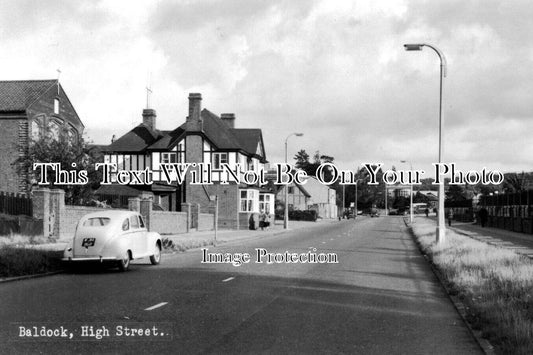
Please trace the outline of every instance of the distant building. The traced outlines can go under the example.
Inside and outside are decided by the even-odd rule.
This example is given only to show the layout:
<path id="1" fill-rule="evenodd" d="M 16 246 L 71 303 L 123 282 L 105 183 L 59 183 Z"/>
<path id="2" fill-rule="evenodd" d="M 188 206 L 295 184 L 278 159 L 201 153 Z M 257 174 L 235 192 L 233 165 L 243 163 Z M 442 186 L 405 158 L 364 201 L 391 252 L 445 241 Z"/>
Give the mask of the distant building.
<path id="1" fill-rule="evenodd" d="M 288 206 L 289 210 L 313 210 L 317 211 L 318 216 L 322 218 L 337 218 L 338 208 L 336 204 L 336 191 L 321 183 L 314 177 L 309 177 L 306 181 L 306 183 L 301 185 L 294 183 L 288 186 Z M 286 186 L 280 185 L 277 194 L 277 200 L 284 201 L 285 191 Z"/>
<path id="2" fill-rule="evenodd" d="M 18 174 L 14 162 L 20 157 L 24 155 L 31 139 L 37 140 L 46 135 L 57 137 L 64 131 L 71 139 L 76 140 L 83 134 L 84 126 L 69 99 L 58 80 L 21 80 L 19 81 L 0 81 L 0 191 L 27 193 L 30 188 L 28 181 L 28 174 Z"/>

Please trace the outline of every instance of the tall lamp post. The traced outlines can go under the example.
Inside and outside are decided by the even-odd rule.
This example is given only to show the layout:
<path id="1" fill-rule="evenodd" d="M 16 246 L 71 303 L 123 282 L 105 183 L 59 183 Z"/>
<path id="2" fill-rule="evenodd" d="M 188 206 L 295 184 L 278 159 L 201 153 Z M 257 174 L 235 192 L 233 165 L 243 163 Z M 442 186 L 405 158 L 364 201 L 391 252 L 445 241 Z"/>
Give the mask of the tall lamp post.
<path id="1" fill-rule="evenodd" d="M 288 191 L 289 187 L 288 183 L 285 187 L 285 198 L 284 219 L 284 229 L 288 229 L 289 220 L 288 215 Z M 288 139 L 292 136 L 296 136 L 300 137 L 303 136 L 303 133 L 293 133 L 289 135 L 288 135 L 285 141 L 285 162 L 287 165 L 288 161 Z"/>
<path id="2" fill-rule="evenodd" d="M 424 46 L 430 48 L 438 54 L 440 61 L 440 79 L 439 102 L 439 151 L 438 162 L 442 164 L 443 152 L 443 134 L 442 130 L 444 121 L 442 114 L 443 83 L 443 78 L 446 77 L 446 72 L 447 68 L 445 56 L 438 48 L 429 44 L 424 43 L 420 44 L 404 44 L 405 51 L 421 51 Z M 445 241 L 445 227 L 444 204 L 444 182 L 439 183 L 438 198 L 438 221 L 436 235 L 437 244 Z"/>
<path id="3" fill-rule="evenodd" d="M 413 184 L 414 183 L 410 182 L 410 222 L 412 225 L 413 221 Z M 401 160 L 401 163 L 409 163 L 410 165 L 410 169 L 411 173 L 413 171 L 412 164 L 409 160 L 409 162 L 405 160 Z"/>

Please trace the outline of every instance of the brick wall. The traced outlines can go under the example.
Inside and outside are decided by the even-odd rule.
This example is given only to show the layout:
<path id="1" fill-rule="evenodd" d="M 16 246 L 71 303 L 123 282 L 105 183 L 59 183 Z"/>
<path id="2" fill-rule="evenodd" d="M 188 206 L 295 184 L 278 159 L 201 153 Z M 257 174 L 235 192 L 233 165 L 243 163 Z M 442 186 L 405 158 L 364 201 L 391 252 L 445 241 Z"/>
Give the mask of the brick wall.
<path id="1" fill-rule="evenodd" d="M 214 230 L 214 214 L 212 214 L 200 213 L 198 220 L 198 231 L 205 231 Z"/>
<path id="2" fill-rule="evenodd" d="M 168 234 L 187 233 L 187 213 L 185 212 L 152 211 L 150 217 L 150 230 L 155 231 L 161 234 Z M 211 219 L 211 223 L 213 217 L 211 214 Z"/>
<path id="3" fill-rule="evenodd" d="M 75 206 L 65 206 L 64 201 L 64 190 L 41 188 L 34 191 L 34 195 L 32 201 L 34 218 L 42 220 L 44 235 L 58 237 L 61 239 L 71 238 L 74 234 L 76 226 L 81 217 L 92 212 L 105 211 L 105 209 L 95 207 Z M 187 233 L 189 231 L 188 224 L 191 217 L 191 212 L 180 212 L 154 211 L 151 209 L 152 201 L 152 197 L 142 193 L 140 198 L 129 198 L 129 209 L 139 212 L 144 218 L 149 230 L 165 234 Z M 198 213 L 198 230 L 212 230 L 214 226 L 214 214 L 210 213 Z"/>
<path id="4" fill-rule="evenodd" d="M 19 177 L 16 171 L 16 167 L 12 165 L 19 156 L 19 154 L 23 154 L 23 150 L 18 149 L 20 144 L 25 144 L 22 137 L 27 137 L 27 121 L 19 117 L 15 118 L 0 118 L 0 190 L 7 192 L 26 192 L 26 186 L 23 177 Z M 21 132 L 25 129 L 25 132 Z"/>
<path id="5" fill-rule="evenodd" d="M 105 209 L 95 207 L 73 206 L 68 206 L 68 208 L 64 208 L 60 216 L 59 227 L 59 235 L 60 239 L 65 239 L 73 237 L 75 230 L 75 228 L 80 218 L 87 214 L 101 211 L 105 211 Z"/>

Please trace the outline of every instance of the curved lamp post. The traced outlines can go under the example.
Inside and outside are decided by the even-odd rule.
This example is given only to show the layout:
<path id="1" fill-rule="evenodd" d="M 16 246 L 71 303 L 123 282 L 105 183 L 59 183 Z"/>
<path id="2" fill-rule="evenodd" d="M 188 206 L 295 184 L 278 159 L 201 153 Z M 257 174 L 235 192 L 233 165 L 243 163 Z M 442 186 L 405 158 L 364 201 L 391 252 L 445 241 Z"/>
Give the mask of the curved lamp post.
<path id="1" fill-rule="evenodd" d="M 288 229 L 289 220 L 288 215 L 288 191 L 289 187 L 288 183 L 285 187 L 285 198 L 284 219 L 284 229 Z M 303 133 L 293 133 L 289 135 L 288 135 L 285 141 L 285 162 L 287 165 L 288 159 L 288 139 L 292 136 L 296 136 L 300 137 L 303 136 Z"/>
<path id="2" fill-rule="evenodd" d="M 445 56 L 439 49 L 432 45 L 424 43 L 419 44 L 404 44 L 405 51 L 421 51 L 424 47 L 428 47 L 435 51 L 439 57 L 440 61 L 440 80 L 439 103 L 439 151 L 438 162 L 441 163 L 443 156 L 443 134 L 442 130 L 444 121 L 442 114 L 443 83 L 443 79 L 446 75 L 447 66 Z M 438 221 L 436 235 L 437 244 L 443 242 L 445 238 L 445 227 L 444 204 L 444 181 L 439 185 L 438 196 Z"/>

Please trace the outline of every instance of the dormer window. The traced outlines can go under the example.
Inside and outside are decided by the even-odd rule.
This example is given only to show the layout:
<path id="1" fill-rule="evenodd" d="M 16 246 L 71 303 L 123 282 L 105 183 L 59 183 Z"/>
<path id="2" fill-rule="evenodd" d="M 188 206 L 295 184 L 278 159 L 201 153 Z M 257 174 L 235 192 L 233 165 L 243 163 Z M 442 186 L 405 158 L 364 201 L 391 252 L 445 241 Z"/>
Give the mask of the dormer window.
<path id="1" fill-rule="evenodd" d="M 54 101 L 54 114 L 59 114 L 59 98 L 55 98 Z"/>

